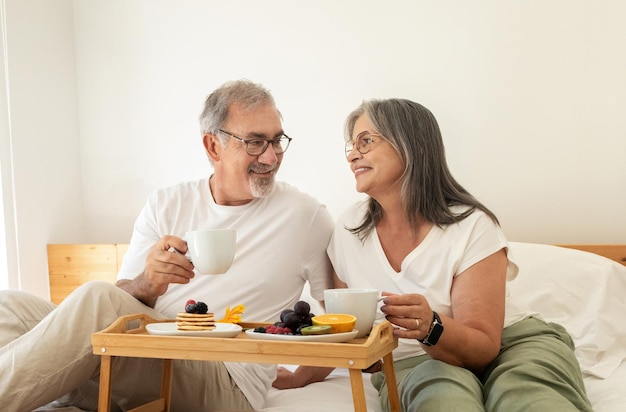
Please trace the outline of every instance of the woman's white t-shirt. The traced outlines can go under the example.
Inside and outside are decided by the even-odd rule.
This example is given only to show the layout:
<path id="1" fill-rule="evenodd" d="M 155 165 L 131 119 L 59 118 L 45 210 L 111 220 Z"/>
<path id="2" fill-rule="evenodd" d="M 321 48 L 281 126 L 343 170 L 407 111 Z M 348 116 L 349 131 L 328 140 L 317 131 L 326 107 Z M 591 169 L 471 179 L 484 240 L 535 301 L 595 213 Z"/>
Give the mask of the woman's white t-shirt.
<path id="1" fill-rule="evenodd" d="M 328 249 L 328 253 L 338 277 L 350 287 L 363 288 L 372 288 L 397 294 L 418 293 L 424 295 L 434 311 L 452 317 L 451 299 L 450 295 L 453 279 L 474 264 L 503 248 L 507 248 L 508 243 L 500 227 L 481 211 L 476 211 L 461 221 L 443 228 L 434 226 L 422 242 L 406 256 L 401 265 L 400 271 L 396 272 L 387 260 L 375 229 L 362 243 L 357 235 L 350 232 L 345 228 L 354 228 L 360 225 L 367 209 L 367 201 L 360 201 L 344 213 L 337 222 Z M 393 353 L 395 361 L 425 353 L 418 342 L 413 339 L 400 339 L 398 347 Z M 514 308 L 509 307 L 507 294 L 507 302 L 505 326 L 519 320 L 522 315 Z M 515 279 L 518 269 L 509 256 L 509 265 L 507 269 L 507 280 Z M 379 310 L 377 319 L 383 319 L 384 315 Z M 460 212 L 464 209 L 452 208 L 455 213 Z"/>
<path id="2" fill-rule="evenodd" d="M 243 206 L 224 206 L 216 204 L 211 193 L 208 178 L 159 190 L 151 195 L 135 223 L 132 238 L 117 279 L 131 279 L 143 272 L 148 252 L 159 239 L 166 235 L 174 235 L 184 239 L 186 231 L 214 228 L 235 228 L 237 238 L 234 262 L 226 274 L 210 276 L 196 274 L 189 284 L 170 284 L 167 293 L 157 299 L 155 309 L 169 317 L 175 317 L 176 313 L 184 310 L 185 302 L 189 299 L 205 302 L 219 320 L 228 306 L 245 305 L 244 321 L 274 322 L 279 320 L 280 311 L 292 307 L 299 299 L 306 281 L 310 283 L 310 296 L 323 301 L 323 290 L 332 287 L 332 271 L 326 250 L 333 228 L 333 220 L 326 208 L 312 197 L 283 182 L 277 182 L 270 196 L 255 199 Z M 229 373 L 256 410 L 262 409 L 266 394 L 275 378 L 275 367 L 271 365 L 225 363 Z"/>

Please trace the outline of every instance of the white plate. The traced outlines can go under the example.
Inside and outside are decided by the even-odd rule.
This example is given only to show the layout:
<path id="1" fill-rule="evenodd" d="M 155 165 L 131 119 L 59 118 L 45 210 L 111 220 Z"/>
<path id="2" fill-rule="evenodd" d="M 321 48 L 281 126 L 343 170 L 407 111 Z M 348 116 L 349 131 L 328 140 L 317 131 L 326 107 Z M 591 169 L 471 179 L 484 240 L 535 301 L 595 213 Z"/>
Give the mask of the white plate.
<path id="1" fill-rule="evenodd" d="M 163 323 L 150 323 L 146 325 L 146 329 L 149 334 L 154 335 L 179 336 L 210 337 L 231 338 L 237 336 L 242 331 L 242 327 L 236 324 L 228 323 L 216 323 L 216 328 L 212 330 L 186 331 L 178 330 L 177 327 L 176 322 L 165 322 Z"/>
<path id="2" fill-rule="evenodd" d="M 274 340 L 308 342 L 323 342 L 336 343 L 345 342 L 354 338 L 355 338 L 358 333 L 356 329 L 350 332 L 318 335 L 285 335 L 255 332 L 251 329 L 246 331 L 246 334 L 251 338 L 255 339 Z"/>

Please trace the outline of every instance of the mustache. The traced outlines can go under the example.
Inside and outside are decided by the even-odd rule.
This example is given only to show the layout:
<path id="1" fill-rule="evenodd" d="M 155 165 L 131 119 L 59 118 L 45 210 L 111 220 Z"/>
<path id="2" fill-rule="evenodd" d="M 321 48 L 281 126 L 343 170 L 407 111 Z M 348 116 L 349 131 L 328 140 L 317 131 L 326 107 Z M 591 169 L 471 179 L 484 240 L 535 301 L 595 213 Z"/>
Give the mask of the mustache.
<path id="1" fill-rule="evenodd" d="M 268 173 L 273 171 L 276 169 L 276 165 L 266 165 L 259 164 L 255 165 L 250 165 L 249 169 L 249 172 L 258 173 Z"/>

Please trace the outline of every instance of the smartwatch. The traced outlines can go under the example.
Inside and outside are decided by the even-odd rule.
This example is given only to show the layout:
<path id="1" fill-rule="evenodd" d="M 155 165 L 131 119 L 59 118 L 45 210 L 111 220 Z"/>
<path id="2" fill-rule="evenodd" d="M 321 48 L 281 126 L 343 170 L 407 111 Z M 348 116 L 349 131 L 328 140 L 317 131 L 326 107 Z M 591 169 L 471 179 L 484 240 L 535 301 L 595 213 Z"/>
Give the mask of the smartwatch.
<path id="1" fill-rule="evenodd" d="M 434 346 L 438 341 L 440 337 L 444 330 L 444 327 L 442 323 L 441 319 L 437 313 L 433 311 L 433 321 L 427 334 L 425 338 L 421 340 L 418 339 L 419 342 L 427 346 Z"/>

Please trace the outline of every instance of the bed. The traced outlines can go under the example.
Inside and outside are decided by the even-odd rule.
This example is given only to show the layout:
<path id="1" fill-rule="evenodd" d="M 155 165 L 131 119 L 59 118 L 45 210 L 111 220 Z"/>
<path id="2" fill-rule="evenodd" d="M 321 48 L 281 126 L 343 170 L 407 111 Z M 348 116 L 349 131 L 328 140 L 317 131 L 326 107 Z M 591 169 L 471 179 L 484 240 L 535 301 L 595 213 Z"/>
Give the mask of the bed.
<path id="1" fill-rule="evenodd" d="M 573 337 L 576 344 L 576 355 L 583 371 L 585 384 L 595 412 L 623 412 L 626 401 L 626 325 L 622 318 L 626 310 L 626 245 L 553 245 L 510 242 L 510 252 L 521 268 L 518 278 L 511 283 L 511 291 L 528 309 L 538 312 L 545 320 L 557 322 L 565 326 Z M 93 279 L 114 279 L 126 245 L 48 245 L 50 283 L 52 300 L 58 302 L 77 285 Z M 353 411 L 350 382 L 347 370 L 337 369 L 325 381 L 294 390 L 270 390 L 264 411 L 277 412 L 297 410 L 301 412 L 334 411 Z M 369 374 L 363 373 L 368 411 L 381 411 L 376 391 L 369 382 Z M 52 403 L 36 411 L 80 411 L 75 408 L 58 408 Z M 313 303 L 305 288 L 302 299 Z M 283 365 L 289 369 L 295 366 Z"/>

